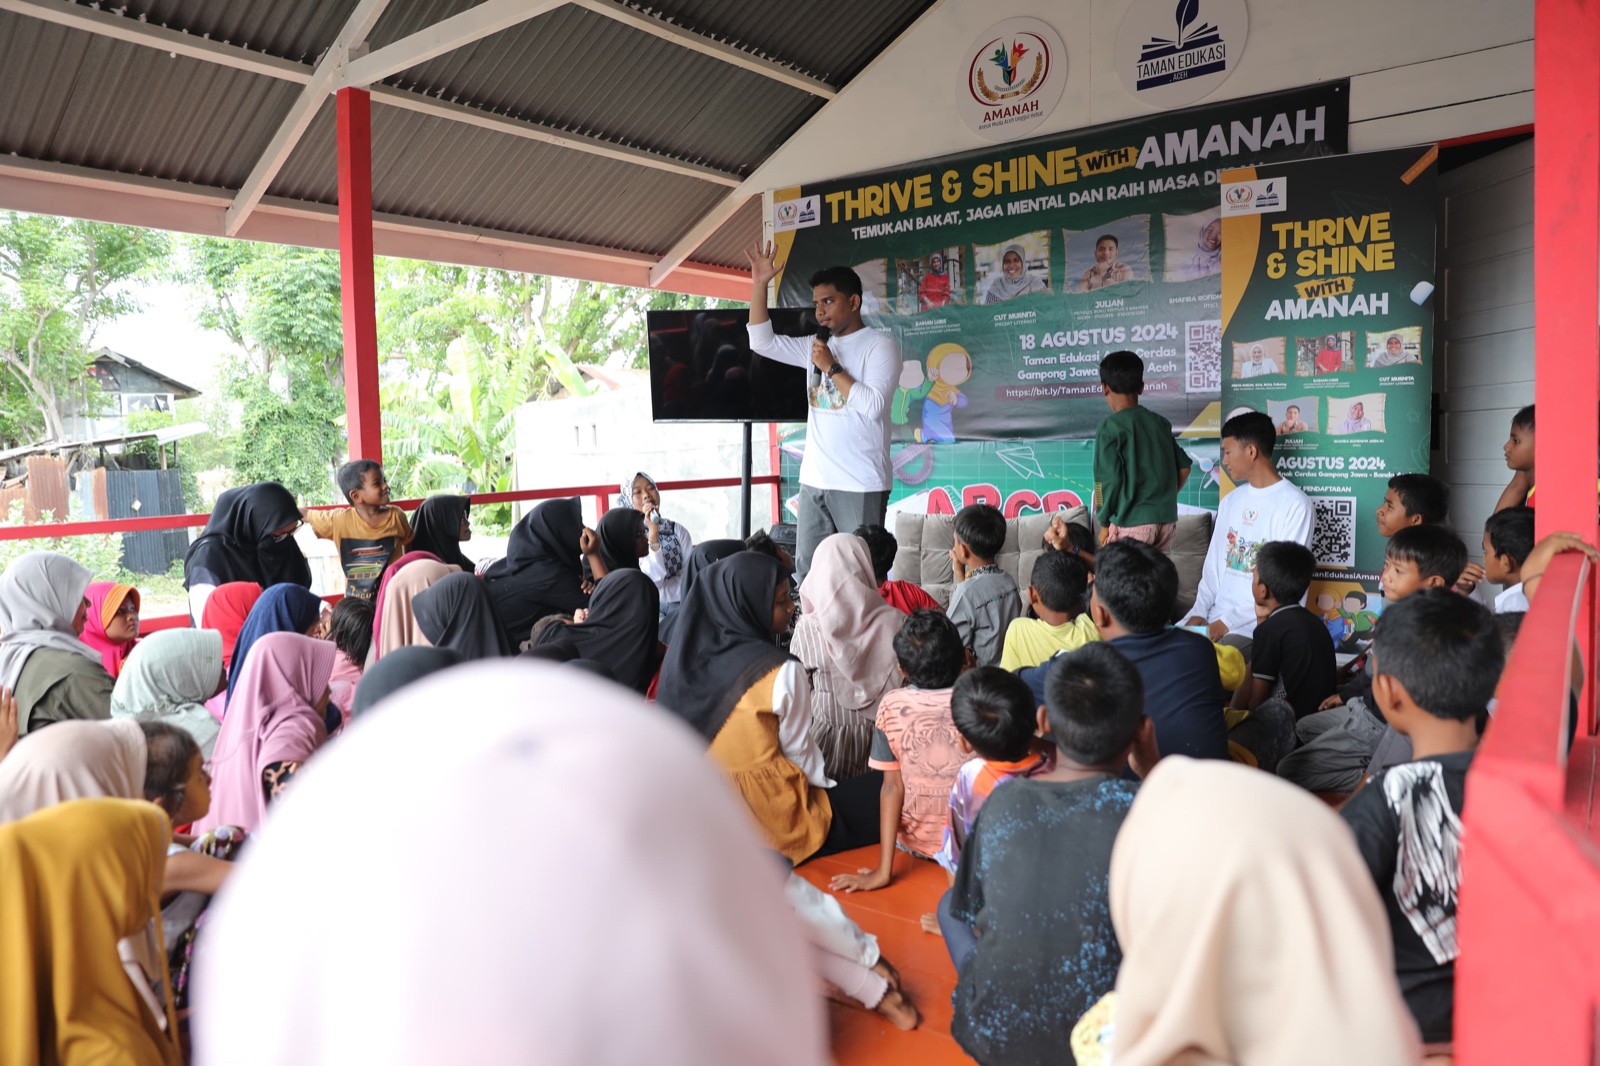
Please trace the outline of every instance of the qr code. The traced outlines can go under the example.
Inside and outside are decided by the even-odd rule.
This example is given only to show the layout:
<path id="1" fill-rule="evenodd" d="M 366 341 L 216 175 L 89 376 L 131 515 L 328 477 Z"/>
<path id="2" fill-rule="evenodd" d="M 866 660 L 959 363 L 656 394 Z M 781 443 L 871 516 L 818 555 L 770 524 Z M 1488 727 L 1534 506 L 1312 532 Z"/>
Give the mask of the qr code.
<path id="1" fill-rule="evenodd" d="M 1185 322 L 1185 349 L 1186 393 L 1220 394 L 1221 370 L 1221 320 Z"/>
<path id="2" fill-rule="evenodd" d="M 1318 566 L 1351 568 L 1355 563 L 1356 502 L 1353 497 L 1311 497 L 1315 510 L 1315 523 L 1311 548 Z"/>

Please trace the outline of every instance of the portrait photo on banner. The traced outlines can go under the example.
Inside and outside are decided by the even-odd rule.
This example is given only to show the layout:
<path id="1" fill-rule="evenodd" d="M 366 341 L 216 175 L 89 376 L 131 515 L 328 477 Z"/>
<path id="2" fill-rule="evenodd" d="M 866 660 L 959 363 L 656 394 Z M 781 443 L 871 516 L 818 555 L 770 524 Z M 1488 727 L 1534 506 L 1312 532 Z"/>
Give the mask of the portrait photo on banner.
<path id="1" fill-rule="evenodd" d="M 1219 207 L 1188 215 L 1163 215 L 1166 244 L 1164 280 L 1169 283 L 1195 280 L 1220 274 L 1222 226 Z"/>
<path id="2" fill-rule="evenodd" d="M 1308 396 L 1281 401 L 1269 401 L 1267 412 L 1275 425 L 1277 434 L 1281 436 L 1320 431 L 1318 420 L 1319 405 L 1317 396 Z"/>
<path id="3" fill-rule="evenodd" d="M 965 248 L 958 245 L 952 247 L 933 249 L 916 259 L 897 259 L 897 311 L 901 314 L 913 314 L 953 304 L 965 304 Z"/>
<path id="4" fill-rule="evenodd" d="M 1020 296 L 1050 292 L 1050 230 L 1041 230 L 1022 234 L 1000 244 L 973 246 L 973 258 L 976 275 L 975 302 L 982 304 L 996 304 Z"/>
<path id="5" fill-rule="evenodd" d="M 861 314 L 892 314 L 894 309 L 890 305 L 887 295 L 888 263 L 887 258 L 878 258 L 854 265 L 854 269 L 860 278 L 863 288 Z"/>
<path id="6" fill-rule="evenodd" d="M 1418 364 L 1422 362 L 1421 354 L 1422 326 L 1406 326 L 1384 331 L 1367 331 L 1366 336 L 1366 367 L 1371 368 L 1382 368 L 1404 364 Z"/>
<path id="7" fill-rule="evenodd" d="M 1283 374 L 1285 370 L 1285 354 L 1287 337 L 1271 337 L 1250 341 L 1232 343 L 1232 379 L 1245 380 L 1263 376 Z"/>
<path id="8" fill-rule="evenodd" d="M 1354 331 L 1339 331 L 1313 336 L 1296 338 L 1296 376 L 1306 377 L 1352 371 L 1354 367 L 1353 348 Z"/>
<path id="9" fill-rule="evenodd" d="M 1090 229 L 1064 231 L 1066 279 L 1071 292 L 1090 292 L 1125 282 L 1151 280 L 1150 261 L 1150 214 L 1141 214 L 1113 220 Z"/>
<path id="10" fill-rule="evenodd" d="M 1328 432 L 1333 435 L 1344 436 L 1368 433 L 1386 433 L 1385 408 L 1386 395 L 1380 392 L 1356 395 L 1352 397 L 1328 397 Z"/>

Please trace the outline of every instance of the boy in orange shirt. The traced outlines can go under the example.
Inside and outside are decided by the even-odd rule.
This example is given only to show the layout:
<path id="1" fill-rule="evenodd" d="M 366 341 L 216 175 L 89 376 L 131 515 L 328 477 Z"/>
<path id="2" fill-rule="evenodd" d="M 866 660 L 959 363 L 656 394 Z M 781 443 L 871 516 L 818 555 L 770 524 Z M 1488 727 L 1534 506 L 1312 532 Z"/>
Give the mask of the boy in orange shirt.
<path id="1" fill-rule="evenodd" d="M 373 460 L 359 459 L 343 464 L 336 480 L 350 507 L 334 510 L 301 510 L 317 537 L 335 542 L 347 583 L 346 595 L 368 600 L 374 599 L 382 574 L 389 563 L 401 555 L 412 538 L 412 531 L 403 512 L 392 505 L 389 488 L 381 465 Z"/>

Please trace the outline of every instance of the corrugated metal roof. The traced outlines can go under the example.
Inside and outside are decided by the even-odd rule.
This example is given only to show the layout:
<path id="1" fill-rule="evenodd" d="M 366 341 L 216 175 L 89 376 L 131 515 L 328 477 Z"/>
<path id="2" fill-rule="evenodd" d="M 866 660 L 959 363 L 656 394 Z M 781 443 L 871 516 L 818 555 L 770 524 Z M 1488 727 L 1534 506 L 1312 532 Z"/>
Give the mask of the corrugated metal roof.
<path id="1" fill-rule="evenodd" d="M 699 245 L 691 256 L 694 261 L 714 265 L 745 269 L 749 266 L 744 253 L 761 236 L 762 228 L 761 206 L 763 197 L 757 195 L 751 197 L 736 213 Z"/>
<path id="2" fill-rule="evenodd" d="M 373 108 L 373 203 L 376 211 L 641 252 L 662 252 L 727 193 L 725 187 L 393 108 Z M 325 105 L 270 190 L 273 196 L 336 203 L 337 172 L 333 106 Z"/>
<path id="3" fill-rule="evenodd" d="M 0 12 L 0 127 L 0 152 L 41 160 L 230 188 L 240 186 L 299 89 L 296 85 Z"/>
<path id="4" fill-rule="evenodd" d="M 127 17 L 141 18 L 152 24 L 166 26 L 305 63 L 313 63 L 327 47 L 356 6 L 357 0 L 123 0 L 117 5 Z"/>
<path id="5" fill-rule="evenodd" d="M 751 170 L 822 104 L 808 93 L 678 46 L 582 8 L 566 6 L 395 75 L 387 83 L 452 100 L 471 101 L 490 110 L 736 172 Z"/>
<path id="6" fill-rule="evenodd" d="M 931 0 L 808 0 L 804 2 L 752 2 L 748 0 L 660 0 L 646 4 L 629 0 L 628 6 L 793 67 L 838 88 L 844 85 L 931 5 Z"/>
<path id="7" fill-rule="evenodd" d="M 734 173 L 749 174 L 823 105 L 815 96 L 580 7 L 565 6 L 389 78 L 393 86 Z M 297 84 L 22 15 L 0 12 L 0 152 L 40 161 L 165 178 L 228 190 L 240 188 L 301 90 Z M 727 194 L 726 186 L 392 107 L 374 107 L 374 204 L 380 212 L 662 255 Z M 779 62 L 839 88 L 854 76 L 934 0 L 626 0 L 630 8 Z M 359 0 L 114 0 L 116 7 L 71 0 L 70 4 L 309 64 L 324 54 Z M 337 198 L 332 104 L 325 104 L 269 189 L 273 195 L 332 204 Z M 477 5 L 482 0 L 393 0 L 367 39 L 377 49 Z M 760 232 L 759 198 L 754 198 L 704 242 L 694 258 L 717 265 L 744 267 L 743 248 Z"/>

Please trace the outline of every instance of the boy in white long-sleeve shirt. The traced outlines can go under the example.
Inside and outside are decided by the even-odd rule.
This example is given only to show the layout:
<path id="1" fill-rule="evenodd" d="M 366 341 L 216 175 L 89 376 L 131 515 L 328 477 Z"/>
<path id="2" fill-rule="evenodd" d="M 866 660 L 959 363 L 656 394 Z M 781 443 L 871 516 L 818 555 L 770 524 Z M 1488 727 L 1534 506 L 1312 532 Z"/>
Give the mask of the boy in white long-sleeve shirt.
<path id="1" fill-rule="evenodd" d="M 863 525 L 883 525 L 893 477 L 890 461 L 890 409 L 902 363 L 893 337 L 866 327 L 861 318 L 862 284 L 855 270 L 842 266 L 819 271 L 811 280 L 815 314 L 820 327 L 831 332 L 829 339 L 775 336 L 767 313 L 767 286 L 780 270 L 772 244 L 758 244 L 748 252 L 753 281 L 749 323 L 750 348 L 754 353 L 790 365 L 809 369 L 806 447 L 799 474 L 801 486 L 795 559 L 797 579 L 804 580 L 815 545 L 834 532 L 851 532 Z"/>
<path id="2" fill-rule="evenodd" d="M 1246 652 L 1257 621 L 1253 589 L 1255 558 L 1258 546 L 1271 541 L 1290 541 L 1311 547 L 1315 510 L 1305 493 L 1279 475 L 1272 460 L 1277 434 L 1268 414 L 1249 412 L 1230 418 L 1222 429 L 1221 462 L 1236 487 L 1221 499 L 1195 602 L 1186 624 L 1207 626 L 1212 640 L 1236 645 Z"/>

